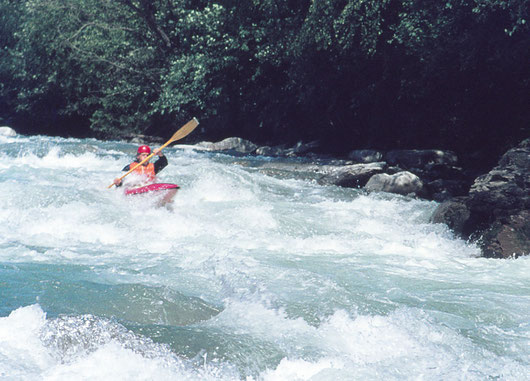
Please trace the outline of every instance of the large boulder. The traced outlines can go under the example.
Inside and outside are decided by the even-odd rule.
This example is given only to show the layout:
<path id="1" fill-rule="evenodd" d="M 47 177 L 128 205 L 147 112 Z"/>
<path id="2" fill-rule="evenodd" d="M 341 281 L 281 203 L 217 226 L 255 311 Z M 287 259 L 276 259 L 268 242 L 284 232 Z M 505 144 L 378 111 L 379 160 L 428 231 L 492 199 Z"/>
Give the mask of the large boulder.
<path id="1" fill-rule="evenodd" d="M 424 190 L 423 184 L 419 177 L 412 173 L 407 171 L 403 171 L 390 175 L 384 173 L 375 175 L 370 178 L 365 187 L 366 190 L 371 191 L 380 191 L 412 196 L 418 196 L 422 194 Z"/>
<path id="2" fill-rule="evenodd" d="M 149 135 L 137 134 L 126 134 L 121 136 L 123 139 L 128 141 L 128 142 L 140 145 L 146 144 L 153 145 L 165 143 L 163 138 Z"/>
<path id="3" fill-rule="evenodd" d="M 196 147 L 197 146 L 206 150 L 211 151 L 233 151 L 241 153 L 249 154 L 255 152 L 258 146 L 250 141 L 237 137 L 230 137 L 218 142 L 203 142 L 197 143 Z"/>
<path id="4" fill-rule="evenodd" d="M 522 143 L 506 152 L 499 161 L 497 166 L 487 173 L 476 178 L 467 196 L 442 203 L 435 211 L 432 218 L 433 222 L 445 222 L 458 234 L 466 238 L 475 238 L 482 249 L 483 255 L 487 257 L 504 258 L 516 257 L 530 254 L 530 139 L 526 139 Z"/>
<path id="5" fill-rule="evenodd" d="M 13 137 L 17 135 L 16 131 L 10 127 L 5 126 L 1 126 L 3 127 L 0 127 L 0 136 L 2 136 Z"/>
<path id="6" fill-rule="evenodd" d="M 506 152 L 500 160 L 497 166 L 488 173 L 477 178 L 469 191 L 468 207 L 475 213 L 487 215 L 492 219 L 508 215 L 523 209 L 530 209 L 530 139 L 527 139 L 518 146 Z"/>
<path id="7" fill-rule="evenodd" d="M 466 204 L 471 213 L 471 221 L 482 234 L 481 244 L 484 256 L 506 258 L 530 254 L 530 186 L 530 139 L 526 139 L 521 144 L 505 153 L 496 167 L 486 174 L 477 178 L 471 188 Z"/>
<path id="8" fill-rule="evenodd" d="M 346 187 L 362 187 L 375 175 L 384 172 L 387 166 L 385 162 L 379 162 L 375 163 L 346 165 L 342 166 L 325 166 L 320 170 L 326 173 L 319 179 L 319 183 L 324 184 L 331 184 Z"/>
<path id="9" fill-rule="evenodd" d="M 443 223 L 445 224 L 458 235 L 463 236 L 466 224 L 470 216 L 470 212 L 465 203 L 465 198 L 456 198 L 443 202 L 437 207 L 431 218 L 431 222 L 436 223 Z"/>
<path id="10" fill-rule="evenodd" d="M 506 258 L 517 257 L 530 254 L 530 210 L 523 210 L 504 218 L 495 220 L 485 232 L 484 230 L 481 240 L 482 251 L 484 257 L 497 258 Z"/>

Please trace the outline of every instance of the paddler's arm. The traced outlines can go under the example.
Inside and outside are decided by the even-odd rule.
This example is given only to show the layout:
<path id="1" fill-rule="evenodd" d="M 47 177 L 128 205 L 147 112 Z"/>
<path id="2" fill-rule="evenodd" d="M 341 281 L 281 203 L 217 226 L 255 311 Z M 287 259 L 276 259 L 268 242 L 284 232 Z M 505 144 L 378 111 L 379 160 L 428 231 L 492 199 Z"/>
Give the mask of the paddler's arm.
<path id="1" fill-rule="evenodd" d="M 116 187 L 122 186 L 122 180 L 120 178 L 116 178 L 115 180 L 114 178 L 114 183 Z M 130 164 L 128 164 L 121 170 L 126 172 L 130 170 Z"/>
<path id="2" fill-rule="evenodd" d="M 156 155 L 158 155 L 158 158 L 156 162 L 154 162 L 154 165 L 155 175 L 168 165 L 168 161 L 166 157 L 159 149 L 156 149 L 152 152 Z"/>

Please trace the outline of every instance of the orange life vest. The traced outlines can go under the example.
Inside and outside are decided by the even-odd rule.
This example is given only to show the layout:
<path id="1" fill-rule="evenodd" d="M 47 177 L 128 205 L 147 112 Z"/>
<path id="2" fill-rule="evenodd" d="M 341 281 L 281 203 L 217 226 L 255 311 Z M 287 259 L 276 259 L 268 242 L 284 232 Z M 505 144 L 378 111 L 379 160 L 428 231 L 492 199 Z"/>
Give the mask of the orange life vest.
<path id="1" fill-rule="evenodd" d="M 153 163 L 149 163 L 146 165 L 141 165 L 135 168 L 132 173 L 134 173 L 143 176 L 149 181 L 154 181 L 155 179 L 155 170 L 154 165 Z M 138 163 L 134 162 L 129 165 L 131 169 L 135 167 Z"/>

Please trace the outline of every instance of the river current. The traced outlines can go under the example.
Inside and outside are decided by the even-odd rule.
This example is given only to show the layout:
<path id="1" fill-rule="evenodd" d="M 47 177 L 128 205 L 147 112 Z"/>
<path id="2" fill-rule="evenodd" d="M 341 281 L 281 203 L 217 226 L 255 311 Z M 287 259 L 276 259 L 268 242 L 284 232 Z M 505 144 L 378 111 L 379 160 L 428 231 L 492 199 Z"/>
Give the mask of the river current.
<path id="1" fill-rule="evenodd" d="M 34 136 L 0 137 L 0 380 L 236 380 L 529 380 L 530 371 L 530 257 L 508 260 L 484 259 L 475 245 L 455 237 L 445 225 L 428 223 L 437 203 L 388 194 L 368 194 L 362 190 L 320 185 L 288 171 L 264 172 L 259 166 L 275 159 L 204 152 L 192 146 L 179 145 L 165 149 L 170 165 L 159 174 L 159 181 L 180 184 L 172 209 L 158 207 L 152 197 L 124 196 L 121 190 L 106 188 L 134 156 L 136 146 L 130 143 Z"/>

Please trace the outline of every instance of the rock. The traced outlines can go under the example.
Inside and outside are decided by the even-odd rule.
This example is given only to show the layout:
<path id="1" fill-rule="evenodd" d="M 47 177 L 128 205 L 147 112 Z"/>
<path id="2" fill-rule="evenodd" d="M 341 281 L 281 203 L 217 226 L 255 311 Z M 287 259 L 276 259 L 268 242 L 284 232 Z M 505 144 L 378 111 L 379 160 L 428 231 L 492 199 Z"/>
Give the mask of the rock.
<path id="1" fill-rule="evenodd" d="M 263 162 L 258 164 L 256 168 L 261 172 L 268 175 L 283 178 L 295 178 L 315 180 L 320 176 L 321 166 L 311 163 L 300 163 L 286 162 L 273 161 L 269 162 Z"/>
<path id="2" fill-rule="evenodd" d="M 247 140 L 237 137 L 230 137 L 218 142 L 213 143 L 211 142 L 199 142 L 196 146 L 200 147 L 209 151 L 234 151 L 242 153 L 249 154 L 255 152 L 258 147 L 257 145 Z"/>
<path id="3" fill-rule="evenodd" d="M 444 223 L 457 234 L 462 236 L 464 232 L 464 227 L 470 216 L 470 212 L 465 204 L 465 198 L 456 199 L 456 197 L 455 199 L 441 203 L 437 208 L 431 217 L 431 222 L 436 223 Z"/>
<path id="4" fill-rule="evenodd" d="M 530 236 L 530 139 L 526 139 L 521 144 L 505 153 L 499 161 L 498 165 L 488 173 L 477 178 L 471 188 L 466 204 L 470 211 L 475 230 L 483 236 L 480 242 L 484 256 L 499 258 L 515 257 L 529 254 Z"/>
<path id="5" fill-rule="evenodd" d="M 367 150 L 357 150 L 351 151 L 348 155 L 348 159 L 352 160 L 359 163 L 365 163 L 380 162 L 383 158 L 383 154 L 380 152 L 375 150 L 371 150 L 365 149 Z"/>
<path id="6" fill-rule="evenodd" d="M 450 151 L 436 150 L 398 150 L 390 151 L 385 154 L 385 158 L 390 166 L 386 173 L 391 173 L 389 169 L 396 165 L 400 172 L 405 169 L 419 177 L 422 183 L 426 185 L 422 192 L 421 196 L 438 201 L 444 201 L 454 197 L 466 194 L 468 190 L 473 178 L 464 172 L 462 168 L 456 166 L 458 159 L 455 153 Z"/>
<path id="7" fill-rule="evenodd" d="M 369 191 L 381 191 L 405 195 L 419 195 L 424 191 L 422 182 L 419 177 L 408 171 L 402 171 L 393 175 L 383 174 L 377 174 L 371 177 L 364 188 Z"/>
<path id="8" fill-rule="evenodd" d="M 232 137 L 217 143 L 207 142 L 201 142 L 196 145 L 199 147 L 207 150 L 214 151 L 231 150 L 248 154 L 253 153 L 264 156 L 281 157 L 295 157 L 304 156 L 318 158 L 310 152 L 319 146 L 319 143 L 315 141 L 307 143 L 299 142 L 294 147 L 287 148 L 283 145 L 275 146 L 263 146 L 259 147 L 250 141 L 239 138 Z"/>
<path id="9" fill-rule="evenodd" d="M 275 147 L 267 146 L 264 146 L 257 148 L 255 152 L 257 155 L 266 156 L 276 157 L 279 156 L 284 156 L 285 154 L 285 147 L 283 146 L 273 146 Z"/>
<path id="10" fill-rule="evenodd" d="M 481 240 L 483 256 L 491 258 L 515 258 L 524 255 L 530 255 L 530 210 L 524 210 L 508 217 L 505 221 L 501 220 L 497 220 L 484 232 Z"/>
<path id="11" fill-rule="evenodd" d="M 361 187 L 365 185 L 371 177 L 384 171 L 386 167 L 386 162 L 376 162 L 378 163 L 361 164 L 357 164 L 333 167 L 328 166 L 320 170 L 326 172 L 319 180 L 320 184 L 336 185 L 344 187 Z"/>
<path id="12" fill-rule="evenodd" d="M 308 143 L 298 142 L 294 147 L 290 148 L 285 151 L 285 155 L 289 157 L 298 156 L 306 154 L 312 150 L 319 147 L 319 145 L 318 141 L 313 141 Z"/>
<path id="13" fill-rule="evenodd" d="M 467 204 L 471 211 L 475 213 L 488 215 L 491 220 L 497 217 L 505 216 L 524 209 L 530 209 L 530 138 L 504 154 L 497 166 L 488 173 L 477 178 L 471 187 Z"/>
<path id="14" fill-rule="evenodd" d="M 530 254 L 530 139 L 526 139 L 522 143 L 506 152 L 499 161 L 497 166 L 487 173 L 476 178 L 467 195 L 463 197 L 450 200 L 439 205 L 433 215 L 432 220 L 436 222 L 445 222 L 457 233 L 466 238 L 475 239 L 481 248 L 483 256 L 495 258 L 509 258 Z"/>
<path id="15" fill-rule="evenodd" d="M 511 173 L 507 171 L 494 169 L 487 174 L 477 178 L 470 190 L 468 205 L 470 209 L 478 213 L 485 213 L 493 217 L 505 215 L 508 211 L 522 209 L 528 202 L 528 195 L 524 193 L 528 188 L 521 185 L 525 182 L 522 181 L 522 174 Z"/>
<path id="16" fill-rule="evenodd" d="M 448 200 L 452 198 L 466 195 L 469 189 L 468 181 L 456 180 L 437 179 L 426 184 L 426 188 L 431 199 L 435 201 L 442 202 Z"/>
<path id="17" fill-rule="evenodd" d="M 130 134 L 124 134 L 120 135 L 120 139 L 122 139 L 135 144 L 141 145 L 145 144 L 150 145 L 160 144 L 166 142 L 162 139 L 164 138 L 148 135 L 138 134 L 134 134 L 128 133 Z"/>
<path id="18" fill-rule="evenodd" d="M 428 165 L 432 165 L 436 164 L 441 165 L 457 165 L 458 159 L 455 153 L 451 151 L 436 150 L 432 149 L 433 150 L 396 150 L 390 151 L 385 155 L 385 159 L 389 165 L 397 165 L 404 169 L 419 168 L 424 168 Z"/>
<path id="19" fill-rule="evenodd" d="M 13 137 L 17 135 L 16 131 L 10 127 L 5 126 L 1 126 L 3 127 L 0 127 L 0 136 Z"/>

